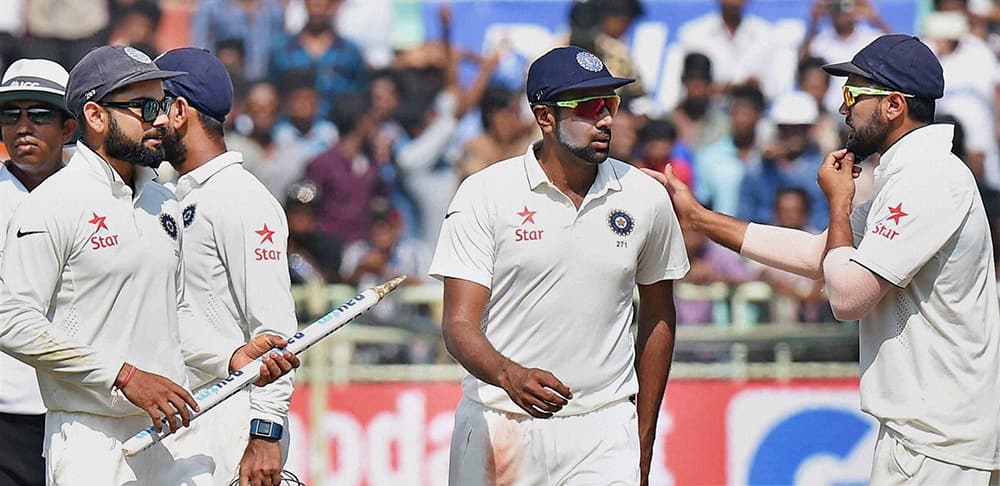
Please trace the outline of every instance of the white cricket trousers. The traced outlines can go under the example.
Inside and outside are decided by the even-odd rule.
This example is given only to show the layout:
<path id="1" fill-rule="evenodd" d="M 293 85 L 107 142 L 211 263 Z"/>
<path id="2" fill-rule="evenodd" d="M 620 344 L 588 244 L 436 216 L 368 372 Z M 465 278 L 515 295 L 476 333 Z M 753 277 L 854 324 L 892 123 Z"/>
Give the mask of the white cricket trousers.
<path id="1" fill-rule="evenodd" d="M 121 445 L 133 435 L 151 424 L 149 416 L 109 417 L 85 413 L 50 411 L 46 414 L 44 454 L 46 458 L 46 483 L 50 486 L 92 486 L 97 485 L 120 486 L 207 486 L 214 485 L 213 474 L 216 466 L 214 458 L 201 451 L 201 444 L 210 439 L 200 434 L 199 425 L 200 419 L 192 422 L 190 428 L 186 428 L 132 457 L 124 458 Z"/>
<path id="2" fill-rule="evenodd" d="M 208 438 L 203 445 L 204 452 L 215 458 L 216 468 L 214 476 L 216 485 L 228 486 L 238 479 L 238 468 L 249 439 L 250 415 L 249 389 L 243 389 L 232 397 L 222 402 L 197 419 L 200 428 L 199 433 Z M 286 463 L 288 455 L 289 433 L 287 418 L 283 422 L 283 435 L 279 443 L 282 456 L 282 467 Z M 205 386 L 213 386 L 213 382 Z"/>
<path id="3" fill-rule="evenodd" d="M 1000 471 L 992 471 L 970 468 L 940 461 L 910 449 L 895 438 L 893 433 L 881 424 L 875 450 L 870 485 L 875 486 L 919 485 L 936 486 L 994 486 L 1000 484 Z"/>
<path id="4" fill-rule="evenodd" d="M 639 484 L 639 439 L 636 407 L 629 400 L 622 400 L 584 414 L 543 419 L 486 408 L 464 397 L 457 407 L 450 452 L 449 486 L 633 486 Z"/>

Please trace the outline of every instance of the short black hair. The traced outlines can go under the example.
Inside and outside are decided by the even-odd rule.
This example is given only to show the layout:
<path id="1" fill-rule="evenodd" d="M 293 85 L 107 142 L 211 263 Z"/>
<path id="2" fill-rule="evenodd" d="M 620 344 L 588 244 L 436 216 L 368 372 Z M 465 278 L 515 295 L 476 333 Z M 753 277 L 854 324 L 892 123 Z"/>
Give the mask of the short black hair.
<path id="1" fill-rule="evenodd" d="M 162 14 L 162 10 L 156 2 L 148 0 L 139 0 L 125 10 L 125 15 L 136 14 L 149 19 L 155 29 L 159 25 Z"/>
<path id="2" fill-rule="evenodd" d="M 665 119 L 651 119 L 638 130 L 637 137 L 639 143 L 644 144 L 654 140 L 666 140 L 673 142 L 676 140 L 677 134 L 676 128 L 673 123 Z"/>
<path id="3" fill-rule="evenodd" d="M 200 111 L 195 110 L 198 114 L 199 120 L 207 135 L 214 141 L 219 142 L 224 140 L 224 127 L 223 123 Z"/>
<path id="4" fill-rule="evenodd" d="M 712 63 L 709 57 L 701 53 L 693 52 L 688 54 L 684 57 L 681 78 L 682 80 L 689 79 L 697 79 L 706 80 L 710 82 L 713 81 L 712 67 Z"/>
<path id="5" fill-rule="evenodd" d="M 778 189 L 775 199 L 775 206 L 779 198 L 783 195 L 793 195 L 798 197 L 802 200 L 804 209 L 807 213 L 811 213 L 812 201 L 807 191 L 801 187 L 791 186 L 785 186 Z"/>
<path id="6" fill-rule="evenodd" d="M 310 89 L 316 92 L 316 86 L 317 72 L 313 69 L 299 68 L 301 69 L 293 69 L 285 72 L 275 80 L 276 87 L 285 99 L 292 93 L 298 90 L 305 89 Z"/>
<path id="7" fill-rule="evenodd" d="M 485 91 L 479 104 L 481 119 L 481 123 L 484 130 L 488 131 L 492 128 L 490 124 L 490 118 L 495 112 L 500 111 L 511 106 L 517 93 L 504 87 L 496 86 L 491 86 Z"/>
<path id="8" fill-rule="evenodd" d="M 242 58 L 246 56 L 245 46 L 243 40 L 238 38 L 226 38 L 215 43 L 215 51 L 217 52 L 225 50 L 233 50 L 238 52 Z"/>
<path id="9" fill-rule="evenodd" d="M 935 114 L 935 101 L 928 98 L 914 97 L 912 98 L 905 98 L 909 109 L 909 114 L 910 118 L 919 123 L 930 123 L 934 120 Z"/>
<path id="10" fill-rule="evenodd" d="M 796 85 L 801 86 L 805 74 L 811 70 L 816 69 L 820 69 L 827 63 L 823 58 L 817 57 L 807 57 L 799 62 L 796 72 Z M 826 75 L 825 71 L 822 72 Z"/>
<path id="11" fill-rule="evenodd" d="M 370 94 L 365 92 L 360 94 L 344 94 L 336 97 L 331 107 L 331 112 L 330 119 L 333 123 L 342 137 L 355 131 L 361 121 L 367 114 L 370 108 Z"/>
<path id="12" fill-rule="evenodd" d="M 730 101 L 742 100 L 750 103 L 757 111 L 762 112 L 764 111 L 766 102 L 763 93 L 757 88 L 750 85 L 741 85 L 734 88 L 730 91 Z"/>

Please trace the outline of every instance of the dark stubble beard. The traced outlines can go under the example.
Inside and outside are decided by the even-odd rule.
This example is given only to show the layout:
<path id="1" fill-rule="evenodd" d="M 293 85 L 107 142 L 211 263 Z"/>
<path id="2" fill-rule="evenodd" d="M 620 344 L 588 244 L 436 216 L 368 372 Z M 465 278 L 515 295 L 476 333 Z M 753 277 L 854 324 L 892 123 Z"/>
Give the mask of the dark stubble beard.
<path id="1" fill-rule="evenodd" d="M 174 168 L 179 170 L 186 160 L 186 148 L 181 136 L 176 130 L 168 128 L 164 132 L 161 145 L 164 155 L 164 159 L 168 161 Z"/>
<path id="2" fill-rule="evenodd" d="M 866 124 L 858 128 L 856 124 L 852 130 L 847 141 L 846 147 L 849 152 L 854 154 L 856 161 L 863 161 L 873 154 L 879 151 L 882 145 L 887 138 L 889 133 L 889 125 L 880 121 L 881 115 L 881 107 L 878 107 L 870 116 Z"/>
<path id="3" fill-rule="evenodd" d="M 156 149 L 145 147 L 141 140 L 135 141 L 128 138 L 121 130 L 114 117 L 111 117 L 108 133 L 105 140 L 105 150 L 109 158 L 125 161 L 134 165 L 155 168 L 164 160 L 164 152 L 162 144 Z"/>
<path id="4" fill-rule="evenodd" d="M 598 152 L 589 144 L 582 147 L 574 145 L 567 140 L 563 133 L 561 122 L 556 119 L 556 129 L 557 141 L 565 148 L 575 156 L 588 163 L 596 165 L 604 162 L 608 157 L 608 152 Z M 609 148 L 610 147 L 611 129 L 602 127 L 601 132 L 607 136 Z"/>

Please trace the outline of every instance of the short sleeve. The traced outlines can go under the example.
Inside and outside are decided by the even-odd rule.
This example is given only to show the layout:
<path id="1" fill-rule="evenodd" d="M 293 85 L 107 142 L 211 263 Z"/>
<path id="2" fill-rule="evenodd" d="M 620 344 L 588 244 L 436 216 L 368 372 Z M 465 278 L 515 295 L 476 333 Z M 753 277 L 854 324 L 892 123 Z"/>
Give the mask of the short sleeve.
<path id="1" fill-rule="evenodd" d="M 653 206 L 650 230 L 639 254 L 636 272 L 636 282 L 641 285 L 649 285 L 664 280 L 677 280 L 686 275 L 690 267 L 680 226 L 668 195 L 662 187 L 653 188 L 659 194 L 650 194 L 649 200 L 653 201 Z"/>
<path id="2" fill-rule="evenodd" d="M 447 210 L 430 267 L 429 274 L 436 279 L 455 278 L 472 281 L 488 288 L 492 287 L 495 250 L 493 224 L 493 219 L 488 202 L 488 195 L 482 174 L 477 174 L 465 180 L 459 188 Z"/>
<path id="3" fill-rule="evenodd" d="M 866 230 L 854 260 L 898 287 L 906 287 L 919 270 L 941 249 L 957 230 L 968 214 L 973 200 L 973 192 L 966 190 L 955 191 L 926 182 L 916 185 L 897 185 L 871 207 L 868 219 L 873 221 Z"/>

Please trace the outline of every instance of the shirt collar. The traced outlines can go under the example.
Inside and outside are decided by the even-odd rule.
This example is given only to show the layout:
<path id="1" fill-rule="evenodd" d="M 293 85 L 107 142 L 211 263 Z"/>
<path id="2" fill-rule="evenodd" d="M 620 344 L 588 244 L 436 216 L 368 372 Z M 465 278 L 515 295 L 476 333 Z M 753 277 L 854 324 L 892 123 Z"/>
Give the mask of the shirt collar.
<path id="1" fill-rule="evenodd" d="M 178 180 L 178 191 L 185 184 L 189 189 L 198 186 L 204 185 L 207 180 L 217 173 L 231 165 L 243 163 L 243 156 L 241 152 L 232 151 L 228 151 L 212 159 L 193 170 L 181 176 Z"/>
<path id="2" fill-rule="evenodd" d="M 618 176 L 613 167 L 612 158 L 607 158 L 604 163 L 598 164 L 598 170 L 595 180 L 591 186 L 586 197 L 587 200 L 600 197 L 611 191 L 621 191 L 621 186 Z M 545 173 L 535 155 L 535 147 L 540 146 L 541 141 L 530 144 L 524 156 L 524 166 L 530 190 L 534 191 L 544 184 L 558 191 L 558 189 Z"/>
<path id="3" fill-rule="evenodd" d="M 87 170 L 94 174 L 108 186 L 115 197 L 131 197 L 135 194 L 137 199 L 142 193 L 143 187 L 155 179 L 156 173 L 154 169 L 146 167 L 136 166 L 133 173 L 136 192 L 124 181 L 119 173 L 102 157 L 90 148 L 82 140 L 77 142 L 77 150 L 72 159 L 82 159 Z"/>
<path id="4" fill-rule="evenodd" d="M 876 188 L 881 187 L 889 176 L 900 171 L 906 166 L 911 167 L 922 162 L 932 162 L 936 159 L 932 155 L 943 150 L 950 152 L 954 135 L 954 126 L 945 123 L 931 124 L 912 130 L 894 143 L 879 159 L 879 165 L 875 168 L 874 173 Z"/>

